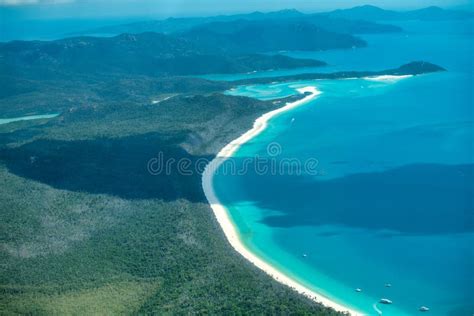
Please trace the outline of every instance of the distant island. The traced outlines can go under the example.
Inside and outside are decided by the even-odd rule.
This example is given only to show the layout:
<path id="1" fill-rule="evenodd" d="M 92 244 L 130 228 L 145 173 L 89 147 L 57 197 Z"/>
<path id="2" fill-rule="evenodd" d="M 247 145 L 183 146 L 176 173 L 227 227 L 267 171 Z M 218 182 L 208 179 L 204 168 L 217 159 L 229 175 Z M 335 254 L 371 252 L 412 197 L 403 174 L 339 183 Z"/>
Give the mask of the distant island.
<path id="1" fill-rule="evenodd" d="M 232 25 L 237 22 L 256 23 L 280 21 L 286 23 L 307 23 L 317 27 L 333 32 L 355 34 L 382 33 L 389 33 L 403 31 L 400 27 L 392 25 L 383 24 L 361 20 L 342 19 L 318 13 L 306 14 L 293 9 L 265 13 L 261 12 L 255 12 L 246 14 L 224 15 L 206 17 L 170 18 L 163 20 L 154 20 L 118 25 L 109 26 L 88 30 L 73 35 L 102 34 L 141 33 L 146 32 L 156 32 L 168 34 L 174 34 L 192 31 L 195 27 L 209 27 L 213 25 L 220 25 L 225 27 L 228 24 Z"/>
<path id="2" fill-rule="evenodd" d="M 269 55 L 257 54 L 260 49 L 255 49 L 236 54 L 229 53 L 229 46 L 223 51 L 223 45 L 220 41 L 215 42 L 211 39 L 191 38 L 187 39 L 158 33 L 149 32 L 138 34 L 123 34 L 111 38 L 89 37 L 79 37 L 69 38 L 53 41 L 14 41 L 0 45 L 0 70 L 4 76 L 8 75 L 28 77 L 57 78 L 67 76 L 71 73 L 80 74 L 111 74 L 144 75 L 156 77 L 175 75 L 196 75 L 214 73 L 243 73 L 247 72 L 274 69 L 325 66 L 324 62 L 315 60 L 303 59 L 297 59 L 280 55 Z M 318 30 L 309 30 L 301 35 L 311 36 Z M 289 46 L 278 46 L 283 49 Z"/>
<path id="3" fill-rule="evenodd" d="M 344 35 L 321 31 L 317 28 L 308 24 L 284 24 L 272 23 L 268 25 L 257 22 L 236 22 L 226 27 L 213 25 L 220 33 L 208 32 L 209 25 L 178 36 L 172 36 L 158 33 L 124 34 L 109 38 L 91 37 L 76 37 L 53 41 L 16 41 L 0 44 L 0 66 L 3 76 L 50 79 L 69 77 L 71 74 L 96 75 L 114 74 L 143 75 L 154 77 L 209 74 L 218 73 L 238 73 L 306 67 L 319 67 L 327 65 L 324 61 L 309 59 L 297 59 L 282 55 L 258 54 L 263 52 L 283 50 L 312 50 L 321 49 L 321 40 L 333 43 L 341 41 L 353 45 L 366 45 L 361 41 L 353 41 L 348 34 L 343 41 Z M 290 80 L 358 77 L 381 74 L 366 72 L 346 72 L 333 74 L 301 74 L 290 77 L 244 81 L 241 83 Z M 399 69 L 388 70 L 386 74 L 400 75 L 407 74 L 416 74 L 441 70 L 428 63 L 419 62 L 406 65 Z M 289 41 L 271 40 L 275 36 L 282 36 Z M 311 45 L 312 36 L 316 46 Z M 256 37 L 251 34 L 261 34 Z M 326 46 L 327 49 L 335 46 Z"/>
<path id="4" fill-rule="evenodd" d="M 422 61 L 415 61 L 401 66 L 395 69 L 391 69 L 379 71 L 349 71 L 330 73 L 308 73 L 286 76 L 272 77 L 252 78 L 232 81 L 233 84 L 241 85 L 244 84 L 267 83 L 276 82 L 284 82 L 301 80 L 324 79 L 337 79 L 358 78 L 384 76 L 396 76 L 419 75 L 434 72 L 445 71 L 447 70 L 437 65 Z"/>
<path id="5" fill-rule="evenodd" d="M 332 32 L 352 34 L 370 34 L 399 32 L 404 31 L 401 27 L 387 23 L 404 20 L 460 20 L 474 17 L 474 13 L 466 11 L 450 10 L 434 6 L 420 9 L 405 11 L 386 10 L 372 5 L 365 5 L 346 9 L 340 9 L 328 12 L 314 13 L 304 13 L 293 9 L 265 13 L 261 12 L 256 12 L 244 14 L 211 16 L 207 17 L 171 18 L 160 20 L 152 20 L 102 27 L 75 33 L 70 35 L 116 34 L 127 33 L 136 34 L 146 32 L 155 32 L 168 34 L 187 33 L 198 27 L 211 27 L 215 25 L 224 26 L 238 22 L 256 23 L 260 22 L 283 21 L 287 23 L 307 23 Z"/>
<path id="6" fill-rule="evenodd" d="M 405 11 L 386 10 L 375 6 L 369 5 L 365 5 L 347 9 L 340 9 L 324 14 L 329 17 L 352 20 L 379 21 L 392 21 L 415 20 L 437 21 L 442 20 L 460 20 L 472 18 L 474 17 L 474 12 L 443 9 L 439 7 L 435 6 L 420 9 Z"/>

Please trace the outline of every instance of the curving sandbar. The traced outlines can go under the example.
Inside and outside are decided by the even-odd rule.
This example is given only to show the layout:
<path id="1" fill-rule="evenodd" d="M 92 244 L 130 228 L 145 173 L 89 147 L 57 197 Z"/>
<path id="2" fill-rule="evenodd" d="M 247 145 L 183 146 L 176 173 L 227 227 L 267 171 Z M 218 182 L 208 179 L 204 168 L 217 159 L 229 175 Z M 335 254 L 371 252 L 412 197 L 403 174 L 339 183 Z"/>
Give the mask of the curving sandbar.
<path id="1" fill-rule="evenodd" d="M 388 83 L 399 81 L 399 80 L 412 77 L 414 75 L 382 75 L 378 76 L 364 77 L 362 79 L 368 80 L 371 81 L 386 82 L 390 82 Z"/>
<path id="2" fill-rule="evenodd" d="M 309 93 L 307 96 L 295 102 L 289 103 L 278 109 L 268 112 L 256 119 L 252 128 L 242 135 L 225 146 L 217 155 L 206 167 L 203 173 L 202 180 L 202 186 L 206 197 L 218 222 L 223 230 L 226 237 L 233 248 L 245 258 L 277 281 L 286 285 L 316 302 L 328 307 L 332 308 L 337 311 L 348 313 L 351 315 L 361 315 L 363 314 L 331 300 L 323 295 L 312 290 L 291 278 L 276 268 L 260 258 L 244 246 L 226 208 L 221 204 L 216 195 L 212 184 L 214 173 L 224 161 L 232 156 L 238 149 L 242 145 L 261 133 L 267 126 L 268 121 L 275 116 L 304 104 L 317 97 L 321 93 L 315 86 L 309 86 L 297 90 L 301 93 Z"/>

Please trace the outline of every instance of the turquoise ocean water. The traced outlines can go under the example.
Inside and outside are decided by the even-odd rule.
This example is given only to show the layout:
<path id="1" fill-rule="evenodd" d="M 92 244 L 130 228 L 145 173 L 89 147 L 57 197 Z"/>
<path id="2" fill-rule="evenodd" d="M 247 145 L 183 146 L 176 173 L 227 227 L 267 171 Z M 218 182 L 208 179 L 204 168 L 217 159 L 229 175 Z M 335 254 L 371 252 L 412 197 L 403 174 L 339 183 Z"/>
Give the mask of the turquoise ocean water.
<path id="1" fill-rule="evenodd" d="M 407 31 L 400 34 L 363 36 L 370 43 L 368 48 L 345 51 L 311 52 L 289 52 L 291 56 L 322 59 L 331 65 L 317 71 L 388 69 L 415 60 L 425 60 L 446 67 L 447 72 L 419 76 L 391 82 L 380 82 L 360 79 L 352 80 L 312 81 L 238 87 L 228 93 L 264 99 L 271 99 L 293 94 L 298 87 L 314 85 L 323 92 L 318 98 L 296 109 L 274 118 L 264 132 L 240 148 L 233 161 L 242 166 L 247 158 L 254 160 L 264 158 L 277 164 L 287 157 L 302 162 L 317 158 L 317 173 L 308 174 L 270 173 L 262 174 L 251 168 L 244 175 L 216 174 L 214 185 L 218 197 L 228 209 L 245 245 L 260 256 L 306 285 L 337 301 L 371 315 L 377 315 L 374 305 L 382 298 L 392 299 L 393 305 L 375 305 L 386 315 L 419 315 L 419 306 L 429 306 L 429 315 L 474 315 L 473 260 L 474 256 L 473 189 L 473 62 L 473 21 L 451 22 L 416 22 L 397 23 Z M 228 80 L 251 76 L 282 75 L 285 71 L 244 75 L 218 75 L 210 77 Z M 268 151 L 269 144 L 276 146 L 277 151 Z"/>

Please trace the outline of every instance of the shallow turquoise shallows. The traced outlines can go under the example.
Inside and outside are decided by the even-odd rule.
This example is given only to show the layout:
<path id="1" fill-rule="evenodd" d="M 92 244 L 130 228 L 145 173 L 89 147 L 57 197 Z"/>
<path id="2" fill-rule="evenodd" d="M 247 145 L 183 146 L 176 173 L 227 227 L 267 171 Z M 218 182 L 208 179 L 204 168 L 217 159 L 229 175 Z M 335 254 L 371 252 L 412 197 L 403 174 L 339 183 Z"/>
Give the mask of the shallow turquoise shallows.
<path id="1" fill-rule="evenodd" d="M 56 117 L 60 114 L 46 114 L 42 115 L 35 115 L 19 117 L 11 118 L 0 118 L 0 125 L 14 122 L 31 120 L 42 119 L 47 119 Z"/>
<path id="2" fill-rule="evenodd" d="M 396 67 L 412 60 L 426 60 L 444 67 L 449 71 L 384 82 L 364 79 L 298 82 L 240 87 L 227 93 L 269 100 L 297 93 L 296 88 L 313 85 L 323 92 L 317 99 L 272 119 L 264 132 L 239 149 L 233 160 L 239 167 L 258 160 L 269 166 L 267 172 L 250 168 L 242 175 L 219 172 L 213 181 L 217 196 L 227 208 L 244 244 L 261 257 L 299 281 L 336 301 L 371 315 L 376 315 L 379 309 L 384 315 L 417 315 L 421 306 L 430 307 L 429 315 L 474 315 L 473 262 L 474 258 L 473 187 L 473 72 L 473 21 L 451 22 L 416 22 L 396 23 L 405 29 L 406 33 L 363 36 L 369 44 L 368 48 L 345 51 L 311 52 L 292 52 L 288 55 L 325 60 L 330 64 L 324 71 L 356 69 L 361 70 L 377 70 Z M 317 161 L 316 168 L 310 172 L 291 172 L 284 168 L 272 172 L 272 164 L 279 166 L 286 157 L 302 166 L 307 161 Z M 244 75 L 221 75 L 220 79 L 233 80 Z M 390 299 L 394 304 L 386 305 L 378 303 L 381 298 Z"/>

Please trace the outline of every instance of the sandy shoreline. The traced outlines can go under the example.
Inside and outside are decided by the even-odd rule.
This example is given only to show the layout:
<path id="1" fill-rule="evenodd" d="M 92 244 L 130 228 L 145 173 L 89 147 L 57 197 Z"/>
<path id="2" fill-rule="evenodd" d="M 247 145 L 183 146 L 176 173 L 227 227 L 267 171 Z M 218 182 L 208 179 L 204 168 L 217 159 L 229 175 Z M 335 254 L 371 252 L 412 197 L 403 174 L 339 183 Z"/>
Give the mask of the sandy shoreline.
<path id="1" fill-rule="evenodd" d="M 0 118 L 0 125 L 14 122 L 23 121 L 33 120 L 40 119 L 48 119 L 53 118 L 59 116 L 58 112 L 54 114 L 32 115 L 12 118 L 6 118 L 4 119 Z"/>
<path id="2" fill-rule="evenodd" d="M 279 270 L 263 260 L 246 248 L 240 239 L 237 231 L 227 212 L 226 208 L 221 204 L 216 195 L 213 188 L 212 183 L 214 173 L 221 164 L 227 159 L 232 156 L 239 147 L 261 133 L 267 126 L 267 122 L 274 116 L 299 106 L 317 97 L 321 92 L 317 90 L 315 86 L 309 86 L 297 90 L 301 93 L 309 92 L 310 94 L 295 102 L 289 103 L 282 107 L 264 114 L 255 121 L 252 128 L 241 136 L 226 145 L 206 167 L 203 173 L 202 180 L 202 186 L 207 199 L 213 211 L 215 216 L 231 246 L 245 258 L 277 281 L 288 286 L 303 295 L 325 306 L 333 308 L 337 311 L 349 313 L 351 315 L 363 315 L 361 313 L 335 302 L 324 296 L 308 288 L 297 281 L 289 277 Z"/>
<path id="3" fill-rule="evenodd" d="M 412 77 L 414 75 L 379 75 L 381 76 L 368 77 L 364 77 L 361 79 L 370 80 L 368 81 L 387 82 L 395 82 L 400 80 L 403 79 Z"/>

